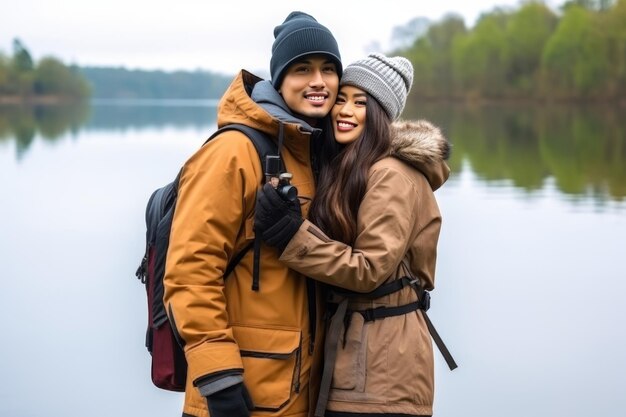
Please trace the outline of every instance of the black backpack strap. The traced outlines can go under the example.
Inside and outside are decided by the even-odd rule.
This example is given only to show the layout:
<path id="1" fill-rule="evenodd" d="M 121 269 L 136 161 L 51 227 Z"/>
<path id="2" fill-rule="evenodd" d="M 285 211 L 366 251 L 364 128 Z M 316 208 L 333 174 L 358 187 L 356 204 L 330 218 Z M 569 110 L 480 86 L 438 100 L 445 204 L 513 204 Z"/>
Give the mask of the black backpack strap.
<path id="1" fill-rule="evenodd" d="M 332 291 L 339 296 L 350 298 L 360 297 L 364 298 L 375 299 L 388 295 L 401 290 L 405 287 L 416 283 L 411 277 L 405 276 L 394 280 L 389 283 L 381 285 L 374 290 L 368 293 L 360 293 L 348 290 L 338 287 L 333 287 Z"/>
<path id="2" fill-rule="evenodd" d="M 245 134 L 252 142 L 259 156 L 263 170 L 265 170 L 265 157 L 268 155 L 278 155 L 278 148 L 275 142 L 265 133 L 246 125 L 233 123 L 223 126 L 213 133 L 205 142 L 205 144 L 220 134 L 230 130 L 236 130 Z M 260 182 L 264 184 L 264 179 Z"/>
<path id="3" fill-rule="evenodd" d="M 249 243 L 235 256 L 227 266 L 224 273 L 224 279 L 226 279 L 234 269 L 238 263 L 242 260 L 245 255 L 251 248 L 253 244 L 254 243 Z"/>
<path id="4" fill-rule="evenodd" d="M 260 159 L 262 170 L 264 174 L 266 170 L 266 157 L 269 155 L 278 155 L 279 150 L 275 142 L 266 134 L 258 130 L 242 124 L 229 124 L 222 127 L 212 134 L 205 142 L 205 144 L 223 132 L 231 130 L 237 130 L 244 134 L 250 139 L 254 146 Z M 228 265 L 224 275 L 224 279 L 231 272 L 247 252 L 253 247 L 254 253 L 252 291 L 259 291 L 260 271 L 260 256 L 261 240 L 260 235 L 255 234 L 255 238 L 253 243 L 247 245 Z M 266 180 L 263 175 L 259 184 L 262 186 Z"/>
<path id="5" fill-rule="evenodd" d="M 425 310 L 422 310 L 422 314 L 426 322 L 429 331 L 432 337 L 445 360 L 450 370 L 455 370 L 458 366 L 455 361 L 451 354 L 432 323 Z"/>
<path id="6" fill-rule="evenodd" d="M 343 323 L 347 313 L 348 299 L 346 298 L 339 303 L 335 314 L 331 317 L 327 332 L 327 337 L 324 348 L 324 361 L 317 402 L 314 414 L 314 417 L 324 417 L 329 397 L 332 380 L 332 376 L 334 371 L 339 342 L 339 337 Z"/>

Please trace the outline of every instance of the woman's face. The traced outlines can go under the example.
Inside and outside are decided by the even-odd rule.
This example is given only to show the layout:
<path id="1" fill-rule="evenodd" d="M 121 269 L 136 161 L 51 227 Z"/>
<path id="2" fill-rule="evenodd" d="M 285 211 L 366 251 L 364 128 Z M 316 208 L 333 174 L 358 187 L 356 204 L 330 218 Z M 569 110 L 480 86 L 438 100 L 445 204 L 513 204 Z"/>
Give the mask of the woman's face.
<path id="1" fill-rule="evenodd" d="M 331 115 L 334 129 L 335 138 L 338 143 L 347 144 L 354 142 L 362 133 L 365 127 L 367 98 L 366 92 L 353 86 L 345 86 L 341 87 L 336 101 L 331 111 Z"/>

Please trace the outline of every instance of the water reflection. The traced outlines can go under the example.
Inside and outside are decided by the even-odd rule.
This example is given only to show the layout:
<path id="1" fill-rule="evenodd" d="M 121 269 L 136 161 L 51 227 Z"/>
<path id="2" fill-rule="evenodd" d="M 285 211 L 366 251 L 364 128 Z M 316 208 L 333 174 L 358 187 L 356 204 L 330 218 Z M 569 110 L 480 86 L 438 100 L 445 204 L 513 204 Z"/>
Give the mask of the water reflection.
<path id="1" fill-rule="evenodd" d="M 186 127 L 198 128 L 210 126 L 216 123 L 216 100 L 101 100 L 93 103 L 93 115 L 86 125 L 85 129 L 119 130 L 123 131 L 131 129 L 175 127 L 180 128 Z"/>
<path id="2" fill-rule="evenodd" d="M 16 157 L 19 161 L 27 151 L 38 135 L 42 140 L 52 142 L 67 132 L 78 133 L 80 127 L 84 125 L 89 118 L 91 111 L 90 106 L 84 103 L 74 103 L 76 104 L 45 106 L 0 106 L 0 142 L 14 140 L 16 144 Z"/>
<path id="3" fill-rule="evenodd" d="M 416 103 L 409 103 L 405 112 L 405 118 L 426 118 L 441 126 L 454 145 L 451 163 L 454 174 L 469 169 L 489 187 L 512 186 L 524 191 L 529 199 L 548 188 L 554 187 L 573 202 L 592 199 L 599 204 L 613 201 L 622 202 L 626 200 L 626 127 L 619 121 L 626 109 L 589 107 L 521 105 L 517 106 L 480 106 Z M 68 132 L 80 139 L 80 130 L 126 131 L 130 129 L 161 128 L 209 128 L 216 122 L 216 102 L 212 100 L 198 101 L 137 101 L 100 101 L 85 105 L 21 107 L 0 107 L 0 141 L 16 141 L 16 159 L 21 160 L 37 137 L 51 142 Z"/>
<path id="4" fill-rule="evenodd" d="M 52 142 L 69 132 L 77 136 L 81 130 L 126 131 L 131 129 L 160 128 L 199 128 L 213 126 L 216 122 L 216 100 L 101 100 L 90 103 L 78 103 L 70 105 L 24 106 L 0 106 L 0 142 L 15 140 L 17 145 L 16 159 L 20 160 L 26 153 L 38 134 L 45 140 Z"/>
<path id="5" fill-rule="evenodd" d="M 475 174 L 489 185 L 496 187 L 504 181 L 531 194 L 540 191 L 553 182 L 558 190 L 574 201 L 591 197 L 598 201 L 624 201 L 626 197 L 626 127 L 619 121 L 625 110 L 593 107 L 551 106 L 445 106 L 413 103 L 404 114 L 408 118 L 425 117 L 442 126 L 453 143 L 453 151 L 451 161 L 453 172 L 461 172 L 462 165 L 467 163 Z"/>

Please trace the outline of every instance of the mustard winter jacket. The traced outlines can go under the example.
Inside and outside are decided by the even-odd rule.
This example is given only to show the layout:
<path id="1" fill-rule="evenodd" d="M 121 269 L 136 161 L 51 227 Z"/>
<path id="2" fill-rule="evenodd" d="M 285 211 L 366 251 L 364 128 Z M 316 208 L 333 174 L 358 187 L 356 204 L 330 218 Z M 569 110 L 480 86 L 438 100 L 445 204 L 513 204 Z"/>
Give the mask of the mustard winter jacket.
<path id="1" fill-rule="evenodd" d="M 181 176 L 166 265 L 164 301 L 170 318 L 183 341 L 188 367 L 184 413 L 201 417 L 208 416 L 207 405 L 196 384 L 210 376 L 243 371 L 243 381 L 249 392 L 256 408 L 251 415 L 276 416 L 289 415 L 305 417 L 310 407 L 308 402 L 315 402 L 322 348 L 318 342 L 310 352 L 312 344 L 307 287 L 306 279 L 280 262 L 275 248 L 263 246 L 261 251 L 259 291 L 252 291 L 253 251 L 248 252 L 228 277 L 223 276 L 227 264 L 254 238 L 253 223 L 257 190 L 264 176 L 257 153 L 251 141 L 239 131 L 228 131 L 220 135 L 201 148 L 185 163 Z M 312 198 L 315 190 L 310 151 L 311 140 L 320 132 L 276 106 L 261 106 L 251 98 L 252 90 L 266 82 L 242 70 L 218 104 L 218 126 L 234 123 L 241 123 L 263 131 L 276 138 L 279 131 L 279 116 L 284 124 L 285 141 L 282 156 L 287 170 L 293 174 L 293 182 L 301 196 Z M 322 330 L 319 317 L 312 324 L 319 336 Z M 320 315 L 321 305 L 316 305 L 315 311 Z M 304 205 L 302 213 L 306 216 L 308 205 Z M 267 90 L 279 97 L 275 90 Z"/>
<path id="2" fill-rule="evenodd" d="M 370 170 L 366 192 L 358 212 L 356 241 L 352 247 L 330 239 L 318 228 L 309 221 L 304 222 L 281 256 L 281 260 L 290 267 L 319 281 L 362 293 L 370 292 L 383 284 L 407 275 L 402 263 L 406 264 L 425 289 L 432 290 L 434 285 L 437 246 L 441 223 L 440 212 L 433 192 L 448 179 L 449 169 L 445 162 L 449 151 L 449 144 L 438 129 L 426 121 L 395 123 L 392 127 L 393 145 L 391 155 L 375 163 Z M 383 307 L 401 306 L 417 301 L 416 292 L 409 286 L 400 291 L 372 300 L 363 296 L 351 299 L 348 305 L 349 316 L 340 329 L 336 360 L 327 410 L 337 412 L 423 416 L 432 414 L 434 379 L 432 342 L 421 310 L 366 322 L 362 314 L 351 311 Z"/>

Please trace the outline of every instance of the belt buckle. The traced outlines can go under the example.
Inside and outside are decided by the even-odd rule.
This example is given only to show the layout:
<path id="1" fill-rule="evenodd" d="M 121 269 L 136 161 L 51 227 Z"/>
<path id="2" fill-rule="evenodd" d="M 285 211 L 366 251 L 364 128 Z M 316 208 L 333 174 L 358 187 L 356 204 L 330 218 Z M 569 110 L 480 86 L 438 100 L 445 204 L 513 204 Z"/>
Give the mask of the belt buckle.
<path id="1" fill-rule="evenodd" d="M 375 321 L 376 319 L 375 312 L 378 311 L 383 310 L 387 307 L 383 306 L 378 306 L 380 307 L 371 308 L 361 311 L 361 313 L 364 318 L 364 322 Z"/>
<path id="2" fill-rule="evenodd" d="M 425 290 L 421 292 L 420 303 L 420 308 L 424 311 L 428 311 L 430 307 L 430 303 L 431 299 L 430 293 Z"/>

